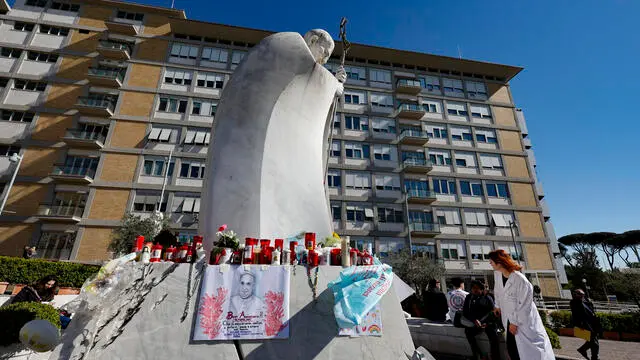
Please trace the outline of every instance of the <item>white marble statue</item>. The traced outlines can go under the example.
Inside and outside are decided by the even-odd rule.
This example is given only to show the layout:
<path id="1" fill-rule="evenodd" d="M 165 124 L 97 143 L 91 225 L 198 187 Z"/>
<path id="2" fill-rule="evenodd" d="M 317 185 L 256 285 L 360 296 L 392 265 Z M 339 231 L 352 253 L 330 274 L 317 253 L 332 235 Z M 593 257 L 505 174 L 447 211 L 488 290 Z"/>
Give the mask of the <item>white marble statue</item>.
<path id="1" fill-rule="evenodd" d="M 342 92 L 346 74 L 342 68 L 333 76 L 324 66 L 334 48 L 334 42 L 325 30 L 310 30 L 304 37 L 292 32 L 274 34 L 264 39 L 246 55 L 225 87 L 216 113 L 212 144 L 209 149 L 201 211 L 199 232 L 205 236 L 205 247 L 211 250 L 217 228 L 224 223 L 236 231 L 241 239 L 249 237 L 274 239 L 291 236 L 303 231 L 315 232 L 320 239 L 332 234 L 332 221 L 324 186 L 329 134 L 331 130 L 333 110 L 337 98 Z"/>

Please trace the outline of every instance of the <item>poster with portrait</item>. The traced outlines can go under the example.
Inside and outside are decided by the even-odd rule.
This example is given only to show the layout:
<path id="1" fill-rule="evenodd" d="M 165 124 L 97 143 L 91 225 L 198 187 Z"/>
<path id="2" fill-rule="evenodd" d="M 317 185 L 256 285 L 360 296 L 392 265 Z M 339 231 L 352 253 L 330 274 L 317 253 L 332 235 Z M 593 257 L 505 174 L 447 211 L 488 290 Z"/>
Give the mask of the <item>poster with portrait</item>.
<path id="1" fill-rule="evenodd" d="M 339 336 L 349 336 L 353 337 L 362 336 L 382 336 L 382 325 L 380 304 L 378 302 L 371 311 L 368 312 L 361 325 L 355 326 L 351 328 L 339 328 Z"/>
<path id="2" fill-rule="evenodd" d="M 240 265 L 218 265 L 207 267 L 202 284 L 193 334 L 193 340 L 231 340 L 254 339 L 283 339 L 289 337 L 289 312 L 290 272 L 288 266 Z"/>

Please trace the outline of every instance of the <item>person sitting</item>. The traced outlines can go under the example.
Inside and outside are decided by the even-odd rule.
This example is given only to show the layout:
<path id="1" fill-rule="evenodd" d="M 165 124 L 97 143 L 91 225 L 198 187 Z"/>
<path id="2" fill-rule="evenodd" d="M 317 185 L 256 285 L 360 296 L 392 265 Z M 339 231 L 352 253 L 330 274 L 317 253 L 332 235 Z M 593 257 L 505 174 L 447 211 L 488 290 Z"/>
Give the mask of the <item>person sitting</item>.
<path id="1" fill-rule="evenodd" d="M 482 358 L 481 351 L 477 343 L 476 336 L 484 331 L 486 333 L 489 340 L 491 352 L 491 360 L 500 360 L 499 343 L 499 339 L 497 333 L 497 327 L 493 317 L 494 301 L 484 292 L 484 285 L 475 279 L 471 284 L 471 293 L 465 299 L 463 307 L 463 317 L 473 323 L 475 327 L 469 327 L 465 328 L 465 334 L 470 345 L 474 359 Z"/>
<path id="2" fill-rule="evenodd" d="M 57 290 L 58 285 L 57 277 L 49 275 L 42 278 L 30 286 L 26 286 L 17 294 L 11 299 L 12 303 L 27 302 L 47 302 L 52 301 Z"/>
<path id="3" fill-rule="evenodd" d="M 448 311 L 449 311 L 445 294 L 440 289 L 440 281 L 432 278 L 429 282 L 427 291 L 424 295 L 424 303 L 423 308 L 425 317 L 430 320 L 436 322 L 445 322 Z"/>

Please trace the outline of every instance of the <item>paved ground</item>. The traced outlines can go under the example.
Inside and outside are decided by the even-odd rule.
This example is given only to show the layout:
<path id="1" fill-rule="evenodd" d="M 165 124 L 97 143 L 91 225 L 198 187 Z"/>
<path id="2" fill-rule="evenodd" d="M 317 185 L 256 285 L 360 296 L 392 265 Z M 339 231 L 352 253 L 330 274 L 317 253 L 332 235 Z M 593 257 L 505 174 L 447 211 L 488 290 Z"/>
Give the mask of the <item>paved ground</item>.
<path id="1" fill-rule="evenodd" d="M 640 343 L 630 342 L 625 342 L 606 340 L 600 340 L 600 360 L 640 360 Z M 560 339 L 562 349 L 555 350 L 556 355 L 561 355 L 579 359 L 585 359 L 575 350 L 585 342 L 580 339 L 572 337 L 565 337 L 561 336 Z"/>

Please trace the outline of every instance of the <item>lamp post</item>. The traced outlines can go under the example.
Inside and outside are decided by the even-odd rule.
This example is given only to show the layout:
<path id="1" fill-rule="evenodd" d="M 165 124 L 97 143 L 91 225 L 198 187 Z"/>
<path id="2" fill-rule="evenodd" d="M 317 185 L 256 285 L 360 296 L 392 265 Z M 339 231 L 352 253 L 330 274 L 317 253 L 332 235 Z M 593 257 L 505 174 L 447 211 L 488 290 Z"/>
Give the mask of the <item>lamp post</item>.
<path id="1" fill-rule="evenodd" d="M 582 282 L 584 286 L 584 288 L 587 298 L 590 298 L 588 290 L 587 281 L 587 279 L 586 278 L 582 278 Z"/>
<path id="2" fill-rule="evenodd" d="M 12 162 L 17 163 L 11 179 L 8 186 L 4 197 L 0 206 L 0 216 L 3 213 L 5 205 L 14 182 L 18 172 L 18 170 L 20 166 L 23 159 L 23 157 L 18 155 L 17 153 L 13 153 L 9 158 L 9 161 Z"/>
<path id="3" fill-rule="evenodd" d="M 516 255 L 517 261 L 520 265 L 520 257 L 519 252 L 517 246 L 514 230 L 514 228 L 518 228 L 517 224 L 514 221 L 510 220 L 509 222 L 509 226 L 514 248 Z"/>

